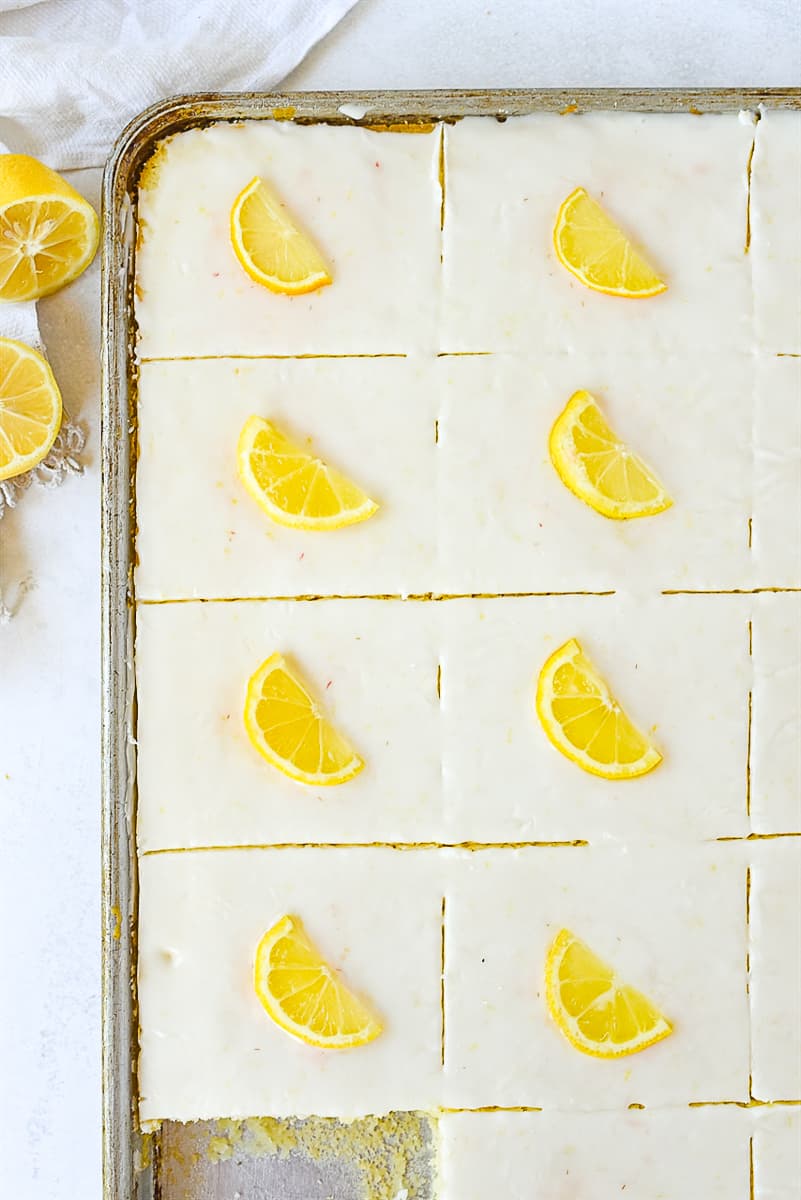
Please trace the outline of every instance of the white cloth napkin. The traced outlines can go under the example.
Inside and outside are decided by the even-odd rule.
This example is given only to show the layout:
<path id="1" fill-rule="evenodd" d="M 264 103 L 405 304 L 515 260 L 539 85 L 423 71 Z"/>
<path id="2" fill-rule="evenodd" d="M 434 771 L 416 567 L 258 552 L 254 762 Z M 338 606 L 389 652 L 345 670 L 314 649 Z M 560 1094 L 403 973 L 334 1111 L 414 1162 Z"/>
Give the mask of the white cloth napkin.
<path id="1" fill-rule="evenodd" d="M 284 78 L 357 1 L 349 0 L 0 0 L 0 136 L 18 152 L 30 153 L 58 169 L 101 165 L 124 125 L 147 105 L 172 94 L 208 90 L 269 90 Z"/>
<path id="2" fill-rule="evenodd" d="M 42 351 L 42 346 L 35 303 L 3 303 L 0 307 L 0 336 L 10 338 Z M 0 142 L 0 153 L 5 153 L 3 146 Z"/>

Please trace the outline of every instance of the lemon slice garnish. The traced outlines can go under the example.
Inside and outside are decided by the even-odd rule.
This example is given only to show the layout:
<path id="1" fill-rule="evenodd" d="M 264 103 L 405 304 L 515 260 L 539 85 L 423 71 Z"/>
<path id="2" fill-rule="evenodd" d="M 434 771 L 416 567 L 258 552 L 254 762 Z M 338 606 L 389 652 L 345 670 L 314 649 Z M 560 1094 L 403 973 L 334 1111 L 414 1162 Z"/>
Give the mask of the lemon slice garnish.
<path id="1" fill-rule="evenodd" d="M 332 282 L 325 260 L 312 241 L 293 220 L 285 206 L 264 180 L 256 176 L 234 200 L 230 218 L 230 236 L 237 259 L 251 278 L 274 292 L 288 294 L 308 293 Z"/>
<path id="2" fill-rule="evenodd" d="M 286 915 L 264 934 L 257 948 L 254 967 L 254 986 L 260 1001 L 271 1018 L 286 1032 L 308 1044 L 322 1048 L 341 1049 L 365 1045 L 380 1035 L 382 1026 L 363 1001 L 351 992 L 315 948 L 298 918 Z"/>
<path id="3" fill-rule="evenodd" d="M 267 420 L 251 415 L 241 431 L 237 453 L 239 474 L 249 493 L 273 520 L 283 525 L 306 530 L 331 530 L 366 520 L 377 511 L 378 505 L 355 484 L 334 468 L 296 445 Z"/>
<path id="4" fill-rule="evenodd" d="M 613 519 L 624 520 L 657 514 L 671 507 L 672 500 L 651 469 L 612 432 L 593 396 L 585 391 L 576 391 L 553 426 L 548 443 L 551 460 L 563 483 L 578 497 L 600 514 Z"/>
<path id="5" fill-rule="evenodd" d="M 639 731 L 609 692 L 608 688 L 575 639 L 571 639 L 551 655 L 540 672 L 536 696 L 536 710 L 549 741 L 564 755 L 588 772 L 612 780 L 635 778 L 651 771 L 662 761 L 662 757 L 644 734 Z"/>
<path id="6" fill-rule="evenodd" d="M 31 348 L 11 339 L 0 338 L 0 480 L 8 479 L 32 469 L 47 455 L 58 433 L 62 418 L 62 406 L 60 392 L 49 365 L 43 357 Z"/>
<path id="7" fill-rule="evenodd" d="M 285 775 L 300 783 L 315 786 L 326 786 L 344 783 L 354 777 L 364 766 L 363 761 L 324 716 L 307 688 L 280 653 L 275 653 L 264 662 L 249 680 L 244 715 L 245 726 L 252 744 L 270 763 Z"/>
<path id="8" fill-rule="evenodd" d="M 99 221 L 91 205 L 57 173 L 28 155 L 2 154 L 0 158 L 0 301 L 29 301 L 50 294 L 74 279 L 89 265 L 96 251 L 99 237 Z"/>
<path id="9" fill-rule="evenodd" d="M 607 294 L 632 298 L 646 298 L 665 292 L 667 285 L 600 206 L 583 188 L 578 187 L 568 196 L 559 209 L 554 230 L 554 246 L 560 262 L 587 287 Z"/>
<path id="10" fill-rule="evenodd" d="M 615 1058 L 638 1052 L 670 1035 L 673 1027 L 653 1004 L 642 993 L 617 979 L 614 971 L 568 930 L 562 929 L 548 951 L 545 968 L 547 1005 L 551 1016 L 569 1042 L 583 1053 L 602 1058 Z"/>

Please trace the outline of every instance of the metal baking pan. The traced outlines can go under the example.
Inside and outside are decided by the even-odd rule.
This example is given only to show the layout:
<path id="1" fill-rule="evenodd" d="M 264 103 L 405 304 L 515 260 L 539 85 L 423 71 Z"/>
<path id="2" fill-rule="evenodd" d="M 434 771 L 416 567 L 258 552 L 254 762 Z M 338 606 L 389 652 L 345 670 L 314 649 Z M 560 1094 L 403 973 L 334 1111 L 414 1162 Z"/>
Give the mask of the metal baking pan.
<path id="1" fill-rule="evenodd" d="M 207 1124 L 184 1127 L 170 1123 L 154 1133 L 142 1133 L 137 1120 L 136 863 L 135 840 L 136 755 L 134 738 L 136 705 L 132 655 L 134 620 L 136 389 L 133 301 L 137 218 L 137 184 L 142 170 L 163 137 L 217 121 L 271 120 L 394 128 L 481 115 L 498 119 L 537 112 L 615 111 L 708 113 L 779 107 L 801 109 L 801 89 L 721 89 L 675 90 L 619 89 L 559 90 L 202 94 L 169 99 L 148 109 L 124 130 L 107 164 L 103 186 L 102 599 L 103 724 L 102 728 L 103 868 L 103 1171 L 105 1200 L 213 1200 L 238 1194 L 270 1200 L 335 1196 L 339 1200 L 362 1195 L 353 1163 L 304 1158 L 303 1145 L 319 1138 L 290 1137 L 293 1153 L 251 1155 L 246 1140 L 222 1140 L 220 1154 L 205 1153 L 216 1131 Z M 431 1152 L 433 1139 L 422 1130 L 423 1151 Z"/>

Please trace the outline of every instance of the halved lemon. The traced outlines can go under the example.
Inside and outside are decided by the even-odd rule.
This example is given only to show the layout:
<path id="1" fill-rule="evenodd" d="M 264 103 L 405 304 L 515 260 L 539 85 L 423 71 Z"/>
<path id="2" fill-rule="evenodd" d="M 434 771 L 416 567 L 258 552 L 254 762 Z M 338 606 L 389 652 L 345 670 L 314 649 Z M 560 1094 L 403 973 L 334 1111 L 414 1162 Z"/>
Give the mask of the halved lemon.
<path id="1" fill-rule="evenodd" d="M 662 761 L 662 756 L 649 740 L 631 721 L 611 694 L 608 688 L 575 639 L 571 639 L 551 655 L 540 672 L 536 695 L 536 710 L 549 741 L 564 755 L 588 772 L 612 780 L 635 778 L 651 771 Z"/>
<path id="2" fill-rule="evenodd" d="M 308 293 L 332 282 L 328 268 L 321 254 L 310 238 L 295 222 L 282 202 L 265 181 L 257 176 L 240 192 L 233 204 L 230 219 L 230 236 L 237 259 L 251 278 L 274 292 L 286 294 Z"/>
<path id="3" fill-rule="evenodd" d="M 74 279 L 90 264 L 96 252 L 99 235 L 99 219 L 90 204 L 58 174 L 28 155 L 1 154 L 0 159 L 0 301 L 29 301 L 50 294 Z"/>
<path id="4" fill-rule="evenodd" d="M 270 1017 L 286 1032 L 308 1044 L 323 1048 L 342 1049 L 364 1045 L 374 1040 L 382 1031 L 382 1026 L 364 1002 L 343 983 L 336 971 L 325 962 L 310 940 L 298 917 L 288 915 L 281 918 L 262 938 L 257 948 L 254 967 L 254 984 L 257 995 Z"/>
<path id="5" fill-rule="evenodd" d="M 569 1042 L 583 1053 L 602 1058 L 615 1058 L 638 1052 L 670 1035 L 673 1027 L 647 997 L 629 985 L 618 980 L 614 971 L 568 930 L 563 929 L 556 937 L 547 954 L 545 973 L 547 1005 L 551 1016 Z"/>
<path id="6" fill-rule="evenodd" d="M 13 339 L 0 338 L 0 481 L 29 471 L 45 458 L 58 433 L 62 418 L 62 405 L 60 392 L 48 362 L 35 350 Z"/>
<path id="7" fill-rule="evenodd" d="M 552 428 L 549 443 L 551 461 L 565 486 L 598 513 L 613 519 L 624 520 L 657 514 L 671 507 L 672 500 L 651 469 L 613 433 L 593 396 L 584 390 L 574 393 Z"/>
<path id="8" fill-rule="evenodd" d="M 283 525 L 308 530 L 331 530 L 366 520 L 377 511 L 378 505 L 357 486 L 337 470 L 291 441 L 270 422 L 258 416 L 250 416 L 240 434 L 237 453 L 239 474 L 247 490 L 265 512 L 275 521 Z"/>
<path id="9" fill-rule="evenodd" d="M 347 782 L 363 769 L 364 763 L 341 734 L 330 724 L 307 688 L 280 653 L 275 653 L 264 662 L 249 680 L 244 715 L 245 726 L 252 744 L 274 767 L 297 782 L 314 786 L 329 786 Z"/>
<path id="10" fill-rule="evenodd" d="M 554 230 L 554 245 L 559 260 L 573 275 L 589 288 L 611 295 L 632 298 L 646 298 L 665 292 L 667 285 L 643 256 L 634 247 L 625 234 L 583 187 L 578 187 L 566 198 L 559 210 Z"/>

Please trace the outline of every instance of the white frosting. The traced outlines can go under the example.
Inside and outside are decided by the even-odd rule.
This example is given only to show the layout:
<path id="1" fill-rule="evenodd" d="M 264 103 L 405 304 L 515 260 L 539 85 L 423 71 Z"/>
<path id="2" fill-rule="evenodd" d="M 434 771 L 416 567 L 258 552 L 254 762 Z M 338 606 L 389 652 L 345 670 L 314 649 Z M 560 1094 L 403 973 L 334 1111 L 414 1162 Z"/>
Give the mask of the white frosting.
<path id="1" fill-rule="evenodd" d="M 801 268 L 801 117 L 602 115 L 464 121 L 446 129 L 446 227 L 440 236 L 439 137 L 263 122 L 190 131 L 167 142 L 140 198 L 137 314 L 140 357 L 277 356 L 142 364 L 139 387 L 137 599 L 611 591 L 617 595 L 414 601 L 329 600 L 140 605 L 137 614 L 139 850 L 288 843 L 589 840 L 592 846 L 517 850 L 247 849 L 143 856 L 140 873 L 141 1118 L 149 1120 L 316 1112 L 347 1117 L 404 1108 L 540 1105 L 557 1113 L 444 1117 L 444 1200 L 529 1196 L 532 1176 L 555 1198 L 594 1188 L 651 1200 L 657 1193 L 747 1200 L 747 1131 L 754 1127 L 755 1198 L 788 1200 L 799 1131 L 785 1114 L 686 1109 L 695 1100 L 746 1100 L 750 1068 L 756 1097 L 798 1099 L 797 1013 L 801 1004 L 801 875 L 795 842 L 714 843 L 714 838 L 801 829 L 797 728 L 801 713 L 801 609 L 796 596 L 660 596 L 662 589 L 739 589 L 801 585 L 801 362 L 801 323 L 795 290 Z M 288 910 L 303 917 L 313 938 L 384 1017 L 387 1032 L 372 1046 L 340 1055 L 305 1048 L 272 1025 L 251 989 L 252 952 L 266 927 Z M 636 723 L 651 731 L 665 762 L 647 778 L 616 784 L 584 774 L 549 745 L 532 708 L 536 676 L 548 653 L 575 635 Z M 546 946 L 561 926 L 572 927 L 675 1022 L 673 1037 L 633 1058 L 604 1063 L 577 1053 L 549 1022 L 541 991 Z M 370 522 L 324 536 L 273 525 L 236 478 L 238 431 L 253 412 L 273 419 L 359 482 L 382 507 Z M 367 767 L 345 786 L 310 791 L 278 774 L 251 747 L 241 719 L 247 678 L 276 649 L 292 657 Z M 547 433 L 571 392 L 593 390 L 617 432 L 656 469 L 676 503 L 655 519 L 614 523 L 592 512 L 563 487 L 548 459 Z M 267 177 L 333 264 L 334 285 L 306 297 L 275 296 L 248 279 L 231 251 L 227 219 L 234 197 L 255 173 Z M 551 238 L 558 205 L 579 184 L 600 200 L 666 275 L 666 295 L 633 303 L 588 292 L 556 261 Z M 446 1070 L 440 1069 L 440 898 L 446 896 Z M 754 131 L 750 252 L 746 256 L 747 167 Z M 409 357 L 298 360 L 294 355 L 405 355 Z M 752 864 L 750 947 L 745 917 L 745 874 Z M 748 820 L 748 693 L 752 693 Z M 501 353 L 436 358 L 436 351 Z M 744 965 L 750 950 L 750 1022 Z"/>
<path id="2" fill-rule="evenodd" d="M 428 383 L 430 371 L 420 360 L 386 359 L 321 360 L 144 363 L 139 383 L 138 544 L 137 594 L 140 598 L 320 594 L 396 594 L 427 591 L 435 573 L 437 460 L 435 439 L 436 397 Z M 310 447 L 360 484 L 381 505 L 377 514 L 362 524 L 327 533 L 287 529 L 273 522 L 247 493 L 237 475 L 236 450 L 240 429 L 252 413 L 266 417 Z"/>
<path id="3" fill-rule="evenodd" d="M 766 350 L 776 353 L 801 353 L 801 112 L 768 111 L 763 112 L 757 130 L 751 177 L 751 256 L 755 291 L 756 327 L 760 343 Z"/>
<path id="4" fill-rule="evenodd" d="M 257 121 L 233 125 L 222 123 L 176 135 L 163 146 L 152 184 L 139 192 L 139 218 L 142 240 L 137 256 L 139 356 L 236 355 L 405 352 L 433 345 L 440 265 L 439 134 L 397 135 L 349 127 L 301 126 L 288 122 Z M 232 252 L 228 216 L 237 194 L 257 174 L 268 180 L 315 242 L 331 268 L 334 283 L 314 293 L 293 297 L 274 294 L 248 277 Z"/>
<path id="5" fill-rule="evenodd" d="M 755 130 L 733 115 L 711 116 L 598 113 L 578 116 L 534 115 L 497 124 L 484 118 L 467 119 L 446 130 L 446 197 L 442 350 L 604 351 L 613 346 L 620 353 L 749 351 L 753 344 L 750 264 L 744 253 L 746 233 L 747 164 Z M 648 300 L 628 300 L 590 292 L 557 261 L 551 237 L 560 203 L 578 186 L 584 186 L 639 245 L 668 282 L 668 292 Z"/>
<path id="6" fill-rule="evenodd" d="M 747 698 L 751 680 L 747 627 L 751 598 L 666 597 L 639 603 L 623 597 L 555 597 L 480 601 L 408 602 L 369 601 L 265 602 L 139 606 L 137 638 L 139 785 L 138 837 L 142 849 L 283 842 L 614 840 L 629 843 L 663 837 L 680 841 L 749 833 L 746 806 Z M 550 652 L 576 635 L 634 721 L 653 732 L 665 762 L 644 778 L 616 783 L 588 775 L 550 745 L 533 710 L 536 678 Z M 312 789 L 287 779 L 262 759 L 250 744 L 242 718 L 247 679 L 274 650 L 290 654 L 367 765 L 359 776 L 336 788 Z M 441 703 L 436 690 L 439 664 Z"/>
<path id="7" fill-rule="evenodd" d="M 442 692 L 443 770 L 449 840 L 468 838 L 482 841 L 582 839 L 630 843 L 663 839 L 686 841 L 747 833 L 746 800 L 747 695 L 751 676 L 748 655 L 748 606 L 733 596 L 724 604 L 716 597 L 663 597 L 645 603 L 620 596 L 454 602 L 443 615 Z M 639 779 L 613 782 L 585 773 L 551 746 L 533 710 L 536 678 L 548 655 L 572 636 L 577 638 L 633 721 L 652 735 L 665 760 L 653 772 Z"/>
<path id="8" fill-rule="evenodd" d="M 754 445 L 753 553 L 755 581 L 774 586 L 801 587 L 801 360 L 788 357 L 765 357 L 757 361 L 753 435 Z"/>
<path id="9" fill-rule="evenodd" d="M 347 117 L 356 121 L 362 120 L 369 110 L 368 106 L 351 103 L 345 103 L 339 106 L 338 111 Z"/>
<path id="10" fill-rule="evenodd" d="M 625 1200 L 652 1200 L 684 1197 L 694 1200 L 749 1200 L 747 1116 L 735 1108 L 706 1110 L 628 1111 L 615 1114 L 509 1113 L 445 1115 L 441 1120 L 441 1200 L 484 1200 L 495 1196 L 508 1200 L 532 1200 L 533 1195 L 554 1200 L 621 1197 Z"/>
<path id="11" fill-rule="evenodd" d="M 751 510 L 753 372 L 750 360 L 727 361 L 699 356 L 671 361 L 578 352 L 572 355 L 465 357 L 439 360 L 445 371 L 440 430 L 440 512 L 441 574 L 448 591 L 485 592 L 689 588 L 747 587 L 752 571 L 748 548 L 748 520 Z M 674 507 L 654 517 L 627 521 L 607 520 L 576 498 L 562 483 L 548 458 L 549 429 L 573 392 L 583 387 L 596 395 L 616 433 L 653 466 L 674 499 Z"/>
<path id="12" fill-rule="evenodd" d="M 549 1109 L 618 1110 L 633 1102 L 651 1106 L 682 1105 L 695 1101 L 748 1099 L 749 1017 L 746 990 L 746 864 L 742 845 L 727 843 L 705 847 L 637 852 L 575 847 L 474 852 L 462 861 L 448 901 L 446 929 L 446 1103 L 452 1107 L 537 1106 Z M 549 1018 L 543 993 L 543 969 L 548 946 L 561 928 L 568 927 L 619 972 L 619 977 L 649 995 L 675 1027 L 670 1037 L 636 1055 L 604 1061 L 576 1051 Z"/>
<path id="13" fill-rule="evenodd" d="M 137 641 L 139 780 L 138 836 L 141 849 L 230 844 L 438 839 L 442 832 L 438 706 L 436 693 L 437 659 L 433 605 L 381 602 L 322 601 L 306 603 L 245 603 L 139 607 Z M 261 757 L 250 743 L 242 718 L 248 677 L 274 651 L 286 653 L 299 668 L 332 719 L 366 762 L 365 770 L 344 785 L 315 789 L 289 780 Z"/>
<path id="14" fill-rule="evenodd" d="M 752 1035 L 752 1071 L 754 1096 L 766 1100 L 798 1100 L 801 1096 L 801 1046 L 799 1042 L 799 1014 L 801 1010 L 801 845 L 797 839 L 767 841 L 754 846 L 751 882 L 751 975 L 750 990 L 753 1018 Z"/>
<path id="15" fill-rule="evenodd" d="M 771 595 L 762 597 L 754 612 L 753 629 L 754 677 L 751 747 L 751 811 L 754 831 L 761 833 L 801 832 L 801 755 L 799 751 L 799 730 L 801 726 L 801 598 L 796 595 Z"/>
<path id="16" fill-rule="evenodd" d="M 140 1114 L 142 1120 L 308 1114 L 351 1117 L 387 1111 L 425 1109 L 440 1103 L 440 1046 L 441 882 L 428 854 L 372 850 L 318 851 L 306 850 L 216 852 L 145 857 L 140 864 L 141 895 L 139 912 Z M 371 1044 L 343 1052 L 309 1047 L 280 1029 L 265 1012 L 254 990 L 252 979 L 254 952 L 263 934 L 285 913 L 298 915 L 329 964 L 342 969 L 348 985 L 367 999 L 384 1023 L 384 1032 Z"/>
<path id="17" fill-rule="evenodd" d="M 746 975 L 745 847 L 729 843 L 680 851 L 624 851 L 576 847 L 465 852 L 368 850 L 239 850 L 144 856 L 141 862 L 139 992 L 142 1024 L 141 1115 L 146 1120 L 311 1112 L 347 1117 L 402 1108 L 536 1105 L 547 1109 L 618 1110 L 633 1102 L 662 1108 L 702 1100 L 745 1100 L 748 1094 L 749 1024 Z M 371 1046 L 341 1054 L 310 1049 L 283 1033 L 266 1017 L 251 986 L 252 955 L 263 932 L 285 911 L 301 916 L 318 945 L 384 1017 L 385 1033 Z M 579 1053 L 565 1041 L 548 1016 L 542 992 L 544 957 L 555 932 L 566 925 L 660 1005 L 675 1027 L 672 1036 L 637 1056 L 604 1062 Z M 440 897 L 446 896 L 445 1070 L 440 1069 Z M 753 983 L 757 926 L 752 944 L 752 999 L 759 1004 Z"/>
<path id="18" fill-rule="evenodd" d="M 801 1178 L 801 1109 L 778 1108 L 755 1113 L 754 1151 L 755 1179 L 754 1200 L 797 1200 L 799 1182 Z"/>
<path id="19" fill-rule="evenodd" d="M 496 592 L 686 588 L 710 589 L 801 584 L 801 363 L 791 359 L 723 361 L 698 355 L 681 361 L 577 355 L 566 356 L 144 363 L 140 376 L 137 595 L 144 598 Z M 236 444 L 243 423 L 253 412 L 275 419 L 361 483 L 382 507 L 367 523 L 326 534 L 288 530 L 273 523 L 247 494 L 236 473 Z M 618 434 L 653 465 L 675 500 L 672 509 L 653 518 L 618 522 L 601 517 L 567 490 L 547 456 L 550 427 L 574 390 L 586 387 L 596 394 Z"/>

